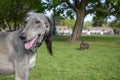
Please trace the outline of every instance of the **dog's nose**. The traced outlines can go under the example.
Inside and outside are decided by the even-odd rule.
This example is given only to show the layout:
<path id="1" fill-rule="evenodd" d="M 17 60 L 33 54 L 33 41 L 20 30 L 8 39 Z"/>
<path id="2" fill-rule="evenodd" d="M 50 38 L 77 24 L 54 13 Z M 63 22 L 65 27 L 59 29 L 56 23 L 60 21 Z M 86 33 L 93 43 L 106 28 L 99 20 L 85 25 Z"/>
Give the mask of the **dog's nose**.
<path id="1" fill-rule="evenodd" d="M 27 37 L 26 33 L 22 33 L 18 36 L 23 40 L 25 40 Z"/>

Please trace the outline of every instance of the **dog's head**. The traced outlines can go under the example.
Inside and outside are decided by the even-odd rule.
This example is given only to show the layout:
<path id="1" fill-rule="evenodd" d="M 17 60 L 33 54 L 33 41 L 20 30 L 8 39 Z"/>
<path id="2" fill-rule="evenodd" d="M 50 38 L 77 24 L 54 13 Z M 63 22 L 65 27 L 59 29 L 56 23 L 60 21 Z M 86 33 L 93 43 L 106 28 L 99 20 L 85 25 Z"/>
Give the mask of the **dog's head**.
<path id="1" fill-rule="evenodd" d="M 24 42 L 25 49 L 33 49 L 40 46 L 45 39 L 45 41 L 46 45 L 50 53 L 52 54 L 52 42 L 51 31 L 52 27 L 50 19 L 48 17 L 41 13 L 34 13 L 32 14 L 31 14 L 28 16 L 27 17 L 25 20 L 24 28 L 20 33 L 20 37 Z"/>

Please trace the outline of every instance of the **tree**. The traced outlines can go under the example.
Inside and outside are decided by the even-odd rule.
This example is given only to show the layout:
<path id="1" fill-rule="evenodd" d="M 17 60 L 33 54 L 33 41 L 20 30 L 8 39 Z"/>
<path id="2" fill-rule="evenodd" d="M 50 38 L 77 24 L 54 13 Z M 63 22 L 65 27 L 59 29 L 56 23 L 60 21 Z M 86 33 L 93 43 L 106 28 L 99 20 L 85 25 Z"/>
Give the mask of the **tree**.
<path id="1" fill-rule="evenodd" d="M 115 18 L 115 19 L 109 22 L 108 21 L 108 26 L 109 26 L 115 29 L 120 29 L 120 19 L 119 18 Z"/>
<path id="2" fill-rule="evenodd" d="M 74 27 L 73 32 L 69 40 L 71 41 L 69 42 L 73 42 L 79 40 L 79 38 L 82 34 L 82 30 L 84 22 L 84 19 L 86 15 L 94 13 L 92 14 L 95 14 L 101 12 L 107 13 L 107 16 L 113 13 L 117 13 L 116 12 L 114 8 L 115 8 L 115 3 L 117 2 L 114 2 L 107 0 L 102 1 L 104 0 L 47 0 L 44 2 L 46 5 L 47 8 L 48 6 L 48 10 L 54 9 L 53 8 L 54 6 L 56 10 L 55 10 L 57 15 L 64 17 L 68 17 L 73 18 L 74 16 L 76 17 L 76 21 Z M 50 5 L 52 4 L 54 3 L 54 5 Z M 118 9 L 120 9 L 119 7 Z"/>
<path id="3" fill-rule="evenodd" d="M 112 15 L 116 18 L 115 19 L 111 21 L 109 25 L 110 27 L 120 29 L 120 1 L 118 0 L 116 0 L 118 1 L 111 5 L 114 5 L 115 9 L 114 7 L 115 11 L 114 9 L 115 13 Z M 111 2 L 114 2 L 114 0 L 111 0 Z"/>
<path id="4" fill-rule="evenodd" d="M 104 24 L 104 27 L 107 23 L 107 14 L 103 13 L 100 15 L 101 12 L 97 13 L 99 14 L 95 13 L 97 14 L 93 16 L 92 23 L 93 27 L 103 27 Z"/>
<path id="5" fill-rule="evenodd" d="M 107 19 L 110 18 L 111 15 L 115 17 L 116 17 L 115 20 L 112 21 L 111 24 L 113 23 L 114 25 L 117 21 L 117 25 L 118 24 L 120 17 L 120 2 L 116 0 L 117 1 L 112 0 L 108 0 L 111 1 L 109 3 L 109 7 L 108 8 L 112 11 L 108 14 L 109 13 L 97 12 L 96 12 L 93 18 L 92 23 L 93 21 L 93 26 L 99 25 L 103 26 L 101 25 L 107 25 L 108 22 Z M 105 3 L 108 4 L 108 3 L 109 2 Z M 106 6 L 107 6 L 107 5 L 106 4 Z"/>
<path id="6" fill-rule="evenodd" d="M 4 28 L 8 27 L 10 31 L 15 31 L 13 30 L 19 29 L 20 25 L 21 27 L 24 19 L 24 17 L 25 17 L 27 12 L 31 10 L 35 10 L 41 12 L 43 12 L 43 8 L 41 4 L 41 1 L 39 0 L 1 0 L 0 3 L 0 24 L 2 28 Z"/>
<path id="7" fill-rule="evenodd" d="M 93 22 L 92 25 L 94 27 L 102 27 L 102 25 L 104 22 L 104 18 L 100 17 L 101 18 L 94 16 L 92 22 Z"/>

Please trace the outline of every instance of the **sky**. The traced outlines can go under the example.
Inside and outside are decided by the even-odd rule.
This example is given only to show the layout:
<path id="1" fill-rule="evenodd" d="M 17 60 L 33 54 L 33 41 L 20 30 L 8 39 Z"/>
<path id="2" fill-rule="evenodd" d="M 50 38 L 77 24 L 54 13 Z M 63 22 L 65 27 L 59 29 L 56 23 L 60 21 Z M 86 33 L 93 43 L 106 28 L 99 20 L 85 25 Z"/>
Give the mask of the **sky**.
<path id="1" fill-rule="evenodd" d="M 89 14 L 85 17 L 84 22 L 91 21 L 92 21 L 93 17 L 93 15 L 91 14 Z"/>

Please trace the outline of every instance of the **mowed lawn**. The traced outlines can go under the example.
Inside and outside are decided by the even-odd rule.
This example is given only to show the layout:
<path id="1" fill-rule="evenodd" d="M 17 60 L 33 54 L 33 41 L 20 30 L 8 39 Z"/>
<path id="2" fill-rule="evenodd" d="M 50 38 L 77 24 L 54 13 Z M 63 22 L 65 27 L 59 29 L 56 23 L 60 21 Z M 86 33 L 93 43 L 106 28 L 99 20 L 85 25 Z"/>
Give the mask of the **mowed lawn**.
<path id="1" fill-rule="evenodd" d="M 47 51 L 46 48 L 45 44 L 44 44 L 40 47 L 38 51 L 36 65 L 32 70 L 30 73 L 30 75 L 29 80 L 120 80 L 120 35 L 105 35 L 103 36 L 84 36 L 81 38 L 79 39 L 86 41 L 84 42 L 88 42 L 90 44 L 90 48 L 86 50 L 79 50 L 79 48 L 80 42 L 75 43 L 71 43 L 67 42 L 68 37 L 56 36 L 53 37 L 53 51 L 54 57 L 50 56 Z M 13 76 L 8 76 L 0 75 L 0 80 L 12 80 Z"/>

